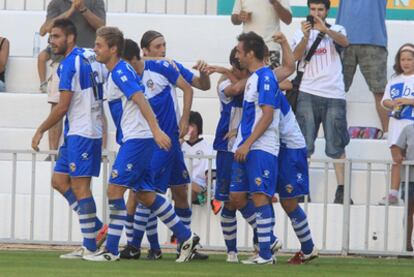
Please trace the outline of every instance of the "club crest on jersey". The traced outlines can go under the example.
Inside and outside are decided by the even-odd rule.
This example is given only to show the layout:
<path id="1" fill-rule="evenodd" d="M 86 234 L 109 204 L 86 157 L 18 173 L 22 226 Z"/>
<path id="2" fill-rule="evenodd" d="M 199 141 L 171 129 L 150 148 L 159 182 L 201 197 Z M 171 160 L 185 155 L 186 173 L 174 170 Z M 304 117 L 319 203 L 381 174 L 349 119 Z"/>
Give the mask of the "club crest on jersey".
<path id="1" fill-rule="evenodd" d="M 130 172 L 131 170 L 132 172 L 133 164 L 129 163 L 128 163 L 126 167 L 126 171 Z"/>
<path id="2" fill-rule="evenodd" d="M 72 163 L 69 164 L 70 171 L 73 172 L 76 170 L 76 164 L 72 162 Z"/>
<path id="3" fill-rule="evenodd" d="M 118 170 L 114 169 L 111 174 L 111 176 L 114 180 L 114 178 L 118 177 Z"/>
<path id="4" fill-rule="evenodd" d="M 285 186 L 285 188 L 286 192 L 290 194 L 290 192 L 291 194 L 294 189 L 292 185 L 289 184 Z"/>
<path id="5" fill-rule="evenodd" d="M 183 170 L 182 175 L 183 178 L 186 179 L 188 178 L 188 171 L 187 170 Z"/>
<path id="6" fill-rule="evenodd" d="M 258 187 L 259 186 L 262 184 L 262 179 L 260 177 L 256 177 L 258 178 L 255 178 L 255 183 Z"/>
<path id="7" fill-rule="evenodd" d="M 84 152 L 83 154 L 82 152 L 81 158 L 82 156 L 82 160 L 88 160 L 89 156 L 88 158 L 88 153 Z"/>
<path id="8" fill-rule="evenodd" d="M 153 83 L 152 79 L 150 79 L 146 82 L 146 86 L 150 89 L 153 90 L 154 88 L 154 81 Z"/>

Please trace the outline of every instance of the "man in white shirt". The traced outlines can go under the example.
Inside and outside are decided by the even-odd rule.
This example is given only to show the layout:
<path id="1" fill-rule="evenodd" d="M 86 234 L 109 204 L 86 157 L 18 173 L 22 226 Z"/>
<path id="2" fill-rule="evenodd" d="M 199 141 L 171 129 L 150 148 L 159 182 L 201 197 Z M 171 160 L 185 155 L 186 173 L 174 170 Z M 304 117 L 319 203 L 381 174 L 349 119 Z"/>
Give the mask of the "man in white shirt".
<path id="1" fill-rule="evenodd" d="M 300 62 L 300 67 L 304 68 L 303 78 L 300 85 L 300 93 L 298 99 L 296 116 L 302 132 L 305 138 L 308 151 L 308 158 L 314 151 L 314 142 L 317 136 L 320 125 L 323 125 L 326 143 L 325 152 L 328 157 L 335 159 L 345 159 L 345 147 L 349 142 L 349 136 L 347 131 L 346 108 L 345 92 L 343 79 L 341 58 L 336 46 L 344 47 L 348 45 L 345 28 L 339 25 L 330 26 L 325 22 L 330 6 L 330 0 L 308 0 L 309 13 L 313 18 L 313 22 L 303 21 L 300 29 L 296 31 L 293 41 L 293 46 L 295 59 Z M 343 204 L 344 178 L 344 163 L 334 165 L 338 185 L 334 202 Z M 309 62 L 305 64 L 304 59 L 320 33 L 325 33 Z"/>
<path id="2" fill-rule="evenodd" d="M 255 32 L 263 38 L 270 51 L 270 62 L 272 69 L 280 65 L 280 48 L 279 44 L 275 43 L 272 38 L 273 34 L 280 31 L 280 20 L 289 25 L 292 20 L 292 14 L 288 0 L 236 0 L 233 9 L 231 20 L 234 25 L 239 25 L 243 23 L 243 33 L 247 33 L 251 31 Z"/>

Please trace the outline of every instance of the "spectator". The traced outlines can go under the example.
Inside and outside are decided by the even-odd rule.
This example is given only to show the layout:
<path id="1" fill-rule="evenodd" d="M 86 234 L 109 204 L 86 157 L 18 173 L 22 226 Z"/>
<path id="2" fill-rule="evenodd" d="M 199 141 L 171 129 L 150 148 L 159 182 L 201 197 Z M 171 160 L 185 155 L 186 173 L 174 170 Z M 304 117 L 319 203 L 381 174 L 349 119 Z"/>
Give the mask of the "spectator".
<path id="1" fill-rule="evenodd" d="M 412 164 L 409 170 L 409 177 L 408 200 L 407 227 L 406 251 L 413 251 L 412 240 L 413 225 L 414 205 L 414 169 Z M 403 158 L 409 161 L 414 161 L 414 124 L 410 124 L 403 129 L 395 145 L 402 149 L 405 154 Z M 401 177 L 403 181 L 402 189 L 401 198 L 404 202 L 405 198 L 406 189 L 405 182 L 405 165 L 401 172 Z"/>
<path id="2" fill-rule="evenodd" d="M 77 36 L 77 46 L 85 48 L 93 48 L 96 36 L 96 30 L 100 27 L 105 25 L 106 17 L 104 2 L 103 0 L 52 0 L 49 4 L 47 10 L 46 22 L 40 27 L 40 34 L 43 36 L 50 31 L 53 23 L 56 19 L 65 18 L 69 18 L 75 25 L 78 31 Z M 56 73 L 56 70 L 62 57 L 53 54 L 49 46 L 38 55 L 38 72 L 41 85 L 40 90 L 48 93 L 48 101 L 51 105 L 51 110 L 59 101 L 59 89 L 58 91 L 59 78 Z M 60 121 L 48 131 L 49 141 L 49 149 L 56 150 L 59 145 L 59 141 L 62 134 L 62 122 Z M 52 59 L 50 77 L 46 79 L 46 62 Z M 104 130 L 103 147 L 106 148 L 107 126 L 106 118 L 104 118 Z"/>
<path id="3" fill-rule="evenodd" d="M 5 83 L 5 71 L 9 55 L 9 42 L 7 38 L 3 37 L 0 36 L 0 92 L 4 92 L 6 90 Z"/>
<path id="4" fill-rule="evenodd" d="M 345 147 L 349 142 L 349 136 L 347 130 L 346 107 L 341 58 L 335 47 L 336 44 L 345 48 L 348 44 L 345 28 L 339 25 L 327 26 L 326 20 L 330 7 L 330 0 L 309 0 L 308 5 L 310 13 L 313 17 L 314 24 L 308 21 L 303 21 L 300 29 L 296 31 L 293 41 L 294 56 L 296 60 L 301 60 L 310 49 L 321 32 L 325 34 L 319 44 L 312 58 L 304 69 L 304 74 L 299 88 L 300 92 L 298 98 L 296 116 L 302 132 L 305 138 L 308 151 L 308 157 L 314 153 L 314 143 L 322 122 L 326 143 L 325 152 L 328 157 L 335 159 L 345 159 Z M 335 196 L 334 203 L 343 203 L 344 185 L 344 163 L 334 163 L 335 171 L 338 185 Z M 301 61 L 301 67 L 303 67 L 303 61 Z"/>
<path id="5" fill-rule="evenodd" d="M 387 136 L 388 128 L 388 118 L 387 113 L 381 105 L 387 78 L 387 33 L 385 21 L 387 0 L 378 0 L 374 1 L 358 0 L 350 1 L 340 0 L 337 18 L 337 24 L 344 26 L 346 30 L 350 45 L 344 50 L 343 57 L 345 92 L 349 91 L 356 69 L 358 65 L 370 90 L 374 95 L 376 107 L 385 137 Z"/>
<path id="6" fill-rule="evenodd" d="M 208 155 L 212 155 L 213 149 L 212 147 L 205 139 L 199 136 L 203 134 L 203 120 L 199 112 L 191 111 L 189 119 L 189 129 L 188 136 L 182 145 L 182 150 L 184 154 L 191 155 L 203 156 Z M 190 172 L 192 188 L 192 202 L 195 204 L 204 205 L 206 201 L 207 182 L 208 164 L 208 160 L 201 157 L 198 159 L 192 159 L 192 167 L 187 166 L 188 169 L 192 168 L 192 172 Z"/>
<path id="7" fill-rule="evenodd" d="M 288 0 L 241 0 L 236 0 L 233 9 L 231 20 L 234 25 L 238 25 L 243 24 L 243 32 L 246 33 L 252 31 L 263 37 L 270 51 L 270 63 L 272 68 L 275 68 L 280 65 L 280 47 L 277 43 L 273 41 L 272 37 L 275 33 L 280 31 L 280 19 L 286 24 L 290 24 L 292 20 L 292 14 Z"/>
<path id="8" fill-rule="evenodd" d="M 394 70 L 396 75 L 386 86 L 384 97 L 381 104 L 386 108 L 393 111 L 390 113 L 388 144 L 390 148 L 393 161 L 391 169 L 391 189 L 389 195 L 381 200 L 380 204 L 384 204 L 388 201 L 392 205 L 396 205 L 399 203 L 398 192 L 401 180 L 400 175 L 401 165 L 403 158 L 403 149 L 396 143 L 401 134 L 402 130 L 408 125 L 413 125 L 414 123 L 413 109 L 414 105 L 414 44 L 407 43 L 400 48 L 395 58 Z"/>

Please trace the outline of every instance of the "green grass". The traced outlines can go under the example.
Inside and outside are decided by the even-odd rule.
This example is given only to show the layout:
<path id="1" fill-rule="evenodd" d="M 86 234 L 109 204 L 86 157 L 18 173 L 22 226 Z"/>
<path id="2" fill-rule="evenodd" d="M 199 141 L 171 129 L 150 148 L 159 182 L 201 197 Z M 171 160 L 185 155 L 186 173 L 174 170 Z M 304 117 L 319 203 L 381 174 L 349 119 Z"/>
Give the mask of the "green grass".
<path id="1" fill-rule="evenodd" d="M 286 264 L 288 257 L 283 256 L 279 257 L 277 265 L 253 266 L 238 264 L 226 264 L 224 255 L 211 255 L 209 261 L 194 261 L 184 264 L 178 264 L 174 262 L 174 255 L 170 254 L 164 255 L 163 259 L 158 261 L 148 261 L 144 259 L 131 261 L 121 261 L 113 263 L 96 263 L 79 260 L 64 260 L 57 258 L 61 252 L 53 251 L 0 251 L 0 276 L 78 276 L 140 276 L 144 277 L 161 276 L 229 276 L 233 277 L 244 276 L 254 277 L 271 276 L 376 276 L 414 276 L 414 259 L 389 259 L 365 258 L 321 257 L 306 265 L 295 266 Z"/>

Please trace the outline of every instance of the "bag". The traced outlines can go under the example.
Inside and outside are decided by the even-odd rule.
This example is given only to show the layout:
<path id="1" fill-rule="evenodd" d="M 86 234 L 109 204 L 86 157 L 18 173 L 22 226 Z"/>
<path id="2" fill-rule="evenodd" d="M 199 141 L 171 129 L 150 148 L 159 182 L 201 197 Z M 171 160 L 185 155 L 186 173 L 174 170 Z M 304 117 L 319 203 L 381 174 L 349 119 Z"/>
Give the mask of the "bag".
<path id="1" fill-rule="evenodd" d="M 383 136 L 383 131 L 375 127 L 366 127 L 352 126 L 348 128 L 348 131 L 350 138 L 357 139 L 381 139 Z"/>
<path id="2" fill-rule="evenodd" d="M 292 81 L 292 89 L 287 91 L 286 93 L 286 97 L 294 113 L 296 113 L 297 101 L 298 100 L 300 84 L 302 80 L 304 74 L 304 70 L 307 64 L 311 59 L 321 41 L 325 35 L 325 33 L 320 32 L 317 37 L 316 39 L 311 46 L 311 47 L 304 60 L 303 71 L 299 70 L 300 68 L 300 61 L 298 62 L 297 67 L 297 72 L 296 76 Z"/>

